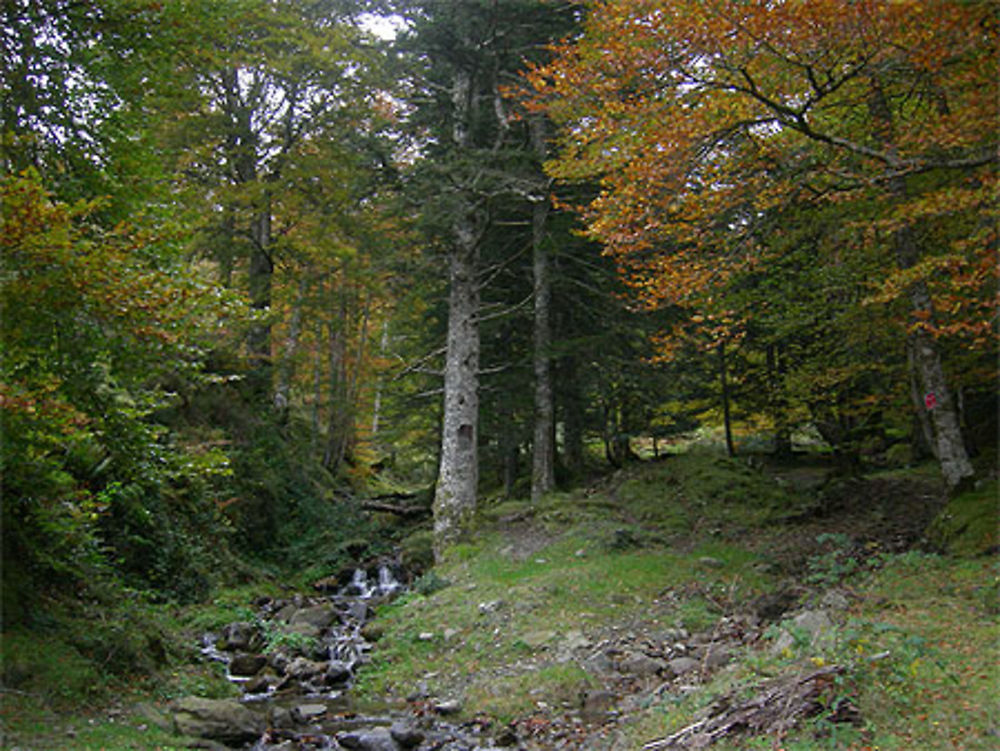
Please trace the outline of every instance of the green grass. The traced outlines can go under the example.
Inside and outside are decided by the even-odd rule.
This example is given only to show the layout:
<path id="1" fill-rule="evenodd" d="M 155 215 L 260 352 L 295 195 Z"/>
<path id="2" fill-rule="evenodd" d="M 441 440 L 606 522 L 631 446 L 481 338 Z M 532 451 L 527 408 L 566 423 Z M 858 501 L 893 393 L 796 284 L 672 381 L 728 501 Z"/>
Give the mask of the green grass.
<path id="1" fill-rule="evenodd" d="M 995 560 L 965 560 L 911 553 L 889 557 L 884 567 L 858 581 L 859 603 L 837 628 L 829 646 L 818 650 L 802 644 L 785 654 L 771 655 L 766 649 L 750 652 L 690 698 L 668 697 L 629 723 L 627 734 L 636 747 L 679 730 L 695 720 L 698 711 L 716 697 L 740 688 L 743 696 L 752 695 L 752 687 L 773 676 L 829 662 L 847 666 L 848 671 L 835 682 L 833 695 L 849 697 L 860 711 L 862 726 L 835 725 L 820 718 L 807 720 L 775 746 L 775 738 L 732 737 L 712 746 L 719 751 L 743 749 L 835 749 L 854 750 L 966 749 L 970 751 L 996 749 L 996 733 L 1000 727 L 1000 709 L 997 698 L 1000 628 L 993 599 L 1000 573 Z"/>
<path id="2" fill-rule="evenodd" d="M 711 630 L 722 614 L 739 609 L 758 595 L 786 585 L 772 567 L 773 546 L 785 535 L 799 534 L 805 550 L 800 568 L 790 572 L 798 584 L 845 587 L 853 597 L 829 641 L 816 648 L 803 641 L 775 655 L 769 638 L 737 648 L 732 662 L 696 691 L 650 695 L 630 709 L 614 751 L 633 749 L 684 727 L 720 695 L 750 698 L 769 678 L 831 662 L 848 667 L 834 691 L 852 699 L 864 722 L 858 727 L 834 725 L 815 717 L 782 737 L 737 737 L 712 746 L 723 751 L 742 749 L 993 749 L 1000 725 L 995 694 L 1000 681 L 1000 574 L 996 557 L 958 558 L 914 553 L 875 556 L 858 562 L 848 536 L 785 523 L 812 500 L 787 489 L 757 470 L 712 451 L 697 450 L 626 469 L 584 491 L 552 494 L 536 505 L 523 501 L 488 504 L 480 511 L 474 540 L 451 548 L 418 589 L 379 609 L 378 626 L 382 635 L 356 689 L 362 700 L 392 700 L 417 692 L 462 701 L 465 716 L 486 715 L 504 723 L 530 715 L 555 717 L 579 705 L 581 693 L 600 686 L 599 677 L 586 673 L 566 644 L 683 627 L 692 633 Z M 236 620 L 252 620 L 249 603 L 260 594 L 280 595 L 276 587 L 255 585 L 218 593 L 211 602 L 187 608 L 142 604 L 135 628 L 122 641 L 125 666 L 151 637 L 165 640 L 166 662 L 151 680 L 110 679 L 99 668 L 120 625 L 108 612 L 88 642 L 84 621 L 52 622 L 43 629 L 3 634 L 4 692 L 0 718 L 9 740 L 37 749 L 165 749 L 185 747 L 138 713 L 126 711 L 111 718 L 101 708 L 114 696 L 124 708 L 143 700 L 161 704 L 180 695 L 230 696 L 234 690 L 216 665 L 192 665 L 189 659 L 195 635 Z M 968 504 L 981 508 L 996 485 L 979 490 Z M 419 533 L 411 546 L 426 553 L 427 533 Z"/>
<path id="3" fill-rule="evenodd" d="M 705 514 L 712 529 L 762 524 L 780 504 L 793 502 L 753 470 L 707 452 L 629 471 L 619 486 L 602 493 L 552 494 L 533 507 L 517 500 L 486 508 L 480 516 L 477 541 L 453 547 L 434 573 L 451 585 L 426 596 L 414 593 L 381 610 L 378 618 L 385 633 L 370 665 L 361 673 L 359 691 L 369 696 L 405 695 L 425 684 L 431 693 L 462 696 L 469 707 L 508 719 L 541 703 L 555 712 L 569 693 L 577 697 L 586 676 L 560 662 L 560 646 L 571 632 L 582 631 L 595 639 L 620 624 L 645 620 L 650 626 L 682 626 L 693 632 L 712 628 L 726 605 L 747 599 L 774 585 L 757 555 L 719 535 L 694 536 L 685 551 L 668 548 L 669 533 L 692 528 L 695 514 Z M 747 498 L 756 486 L 770 488 L 765 504 Z M 724 478 L 706 490 L 698 483 L 718 469 Z M 664 495 L 663 488 L 678 487 L 681 492 Z M 511 518 L 523 527 L 511 528 Z"/>

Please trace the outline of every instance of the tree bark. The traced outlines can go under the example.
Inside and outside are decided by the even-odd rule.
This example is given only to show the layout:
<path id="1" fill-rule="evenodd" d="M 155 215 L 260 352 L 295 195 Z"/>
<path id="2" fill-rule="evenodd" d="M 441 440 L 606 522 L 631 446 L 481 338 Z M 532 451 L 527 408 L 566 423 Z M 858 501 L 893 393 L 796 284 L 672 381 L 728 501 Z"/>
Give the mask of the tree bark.
<path id="1" fill-rule="evenodd" d="M 942 474 L 949 488 L 954 489 L 965 479 L 973 475 L 974 471 L 966 451 L 957 410 L 949 388 L 936 341 L 924 326 L 934 320 L 934 308 L 932 299 L 926 284 L 922 279 L 911 284 L 907 292 L 911 309 L 911 357 L 909 362 L 913 368 L 918 390 L 932 404 L 918 405 L 917 409 L 928 409 L 933 430 L 932 450 L 938 460 Z M 869 104 L 869 111 L 873 118 L 875 135 L 883 144 L 888 154 L 893 156 L 897 153 L 893 143 L 893 115 L 878 77 L 872 77 Z M 893 238 L 897 266 L 903 271 L 912 268 L 920 261 L 921 249 L 912 227 L 905 226 L 895 232 Z M 888 182 L 889 193 L 900 203 L 908 198 L 908 189 L 904 178 L 896 177 Z"/>
<path id="2" fill-rule="evenodd" d="M 735 451 L 732 434 L 731 420 L 730 397 L 727 373 L 727 364 L 725 350 L 725 343 L 720 341 L 717 348 L 719 360 L 719 372 L 721 397 L 723 409 L 725 440 L 728 456 L 732 457 L 735 456 Z"/>
<path id="3" fill-rule="evenodd" d="M 477 270 L 478 266 L 478 247 L 473 219 L 467 211 L 454 222 L 455 243 L 450 253 L 450 288 L 444 388 L 444 405 L 439 472 L 434 501 L 434 541 L 435 555 L 439 560 L 445 548 L 460 538 L 476 508 L 478 481 L 478 401 L 480 338 L 477 316 L 479 305 Z"/>
<path id="4" fill-rule="evenodd" d="M 534 386 L 534 402 L 535 406 L 531 498 L 533 503 L 537 503 L 543 495 L 553 490 L 555 486 L 555 456 L 554 411 L 550 353 L 551 345 L 551 292 L 548 251 L 545 242 L 546 222 L 549 210 L 547 196 L 536 196 L 532 205 L 532 235 L 534 298 L 534 343 L 533 356 Z M 536 116 L 530 123 L 532 141 L 536 154 L 543 159 L 546 152 L 544 121 Z"/>
<path id="5" fill-rule="evenodd" d="M 467 529 L 476 507 L 479 475 L 478 454 L 480 336 L 478 317 L 479 307 L 479 241 L 476 212 L 471 182 L 462 189 L 466 194 L 459 199 L 452 225 L 452 241 L 449 248 L 449 303 L 444 382 L 444 393 L 440 461 L 433 505 L 434 519 L 434 550 L 436 559 L 440 560 L 445 549 L 459 539 Z M 471 146 L 470 123 L 473 77 L 469 70 L 458 66 L 453 75 L 451 95 L 453 116 L 452 143 L 460 155 L 467 156 Z"/>

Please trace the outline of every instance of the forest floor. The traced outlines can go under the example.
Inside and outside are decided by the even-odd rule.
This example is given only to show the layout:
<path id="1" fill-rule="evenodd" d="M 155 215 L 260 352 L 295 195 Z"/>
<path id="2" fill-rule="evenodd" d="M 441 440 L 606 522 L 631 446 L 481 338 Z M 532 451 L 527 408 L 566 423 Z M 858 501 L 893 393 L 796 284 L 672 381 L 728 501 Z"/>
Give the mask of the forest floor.
<path id="1" fill-rule="evenodd" d="M 554 493 L 535 506 L 521 500 L 483 504 L 474 537 L 417 580 L 409 593 L 380 608 L 369 632 L 376 646 L 354 689 L 362 700 L 390 701 L 428 719 L 442 703 L 461 707 L 460 719 L 511 748 L 625 751 L 683 748 L 744 749 L 995 749 L 1000 741 L 1000 619 L 998 558 L 994 555 L 961 558 L 927 552 L 924 532 L 945 504 L 940 480 L 931 468 L 884 471 L 838 480 L 820 460 L 775 467 L 726 458 L 707 449 L 634 465 L 570 493 Z M 5 694 L 2 715 L 9 749 L 181 749 L 167 732 L 153 726 L 143 708 L 181 694 L 226 695 L 225 683 L 202 668 L 178 662 L 154 689 L 147 683 L 87 712 L 46 709 L 29 695 Z M 172 613 L 170 628 L 189 631 L 246 605 L 258 591 L 243 590 L 218 597 L 213 606 Z M 979 494 L 996 497 L 995 480 Z"/>

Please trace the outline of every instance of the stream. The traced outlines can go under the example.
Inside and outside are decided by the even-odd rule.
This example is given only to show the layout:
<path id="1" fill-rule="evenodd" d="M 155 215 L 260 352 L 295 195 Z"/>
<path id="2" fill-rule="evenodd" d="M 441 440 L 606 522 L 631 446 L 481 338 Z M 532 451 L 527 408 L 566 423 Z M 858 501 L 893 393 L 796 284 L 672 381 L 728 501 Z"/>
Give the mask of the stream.
<path id="1" fill-rule="evenodd" d="M 227 624 L 220 632 L 203 634 L 200 651 L 205 659 L 226 664 L 227 678 L 242 689 L 239 701 L 190 698 L 175 701 L 174 718 L 178 731 L 216 745 L 255 751 L 291 751 L 301 749 L 372 751 L 473 751 L 497 748 L 494 744 L 514 739 L 491 740 L 480 725 L 450 723 L 448 716 L 457 712 L 458 706 L 450 702 L 423 703 L 419 712 L 400 702 L 361 701 L 350 692 L 357 670 L 367 662 L 374 646 L 365 637 L 365 628 L 378 604 L 388 601 L 405 589 L 392 565 L 383 564 L 369 570 L 356 569 L 347 584 L 334 584 L 335 591 L 283 599 L 261 598 L 254 602 L 254 619 Z"/>

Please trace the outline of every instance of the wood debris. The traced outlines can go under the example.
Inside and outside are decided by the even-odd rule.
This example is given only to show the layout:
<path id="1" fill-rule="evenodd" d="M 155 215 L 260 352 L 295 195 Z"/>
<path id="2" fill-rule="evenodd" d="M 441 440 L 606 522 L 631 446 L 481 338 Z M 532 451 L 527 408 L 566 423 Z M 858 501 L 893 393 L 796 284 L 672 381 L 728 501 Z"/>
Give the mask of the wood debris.
<path id="1" fill-rule="evenodd" d="M 801 675 L 786 676 L 765 684 L 760 691 L 748 700 L 734 703 L 731 695 L 721 697 L 706 710 L 706 716 L 667 737 L 643 745 L 643 751 L 663 751 L 669 749 L 696 749 L 705 748 L 725 736 L 742 732 L 780 734 L 794 726 L 801 718 L 812 716 L 826 709 L 830 711 L 832 721 L 856 721 L 858 717 L 857 709 L 847 700 L 836 701 L 831 694 L 836 676 L 846 671 L 841 665 L 828 665 Z"/>

